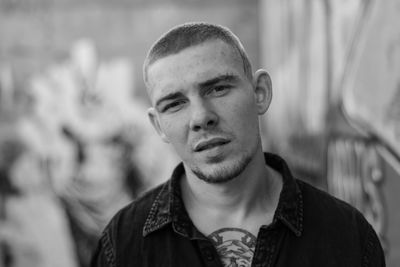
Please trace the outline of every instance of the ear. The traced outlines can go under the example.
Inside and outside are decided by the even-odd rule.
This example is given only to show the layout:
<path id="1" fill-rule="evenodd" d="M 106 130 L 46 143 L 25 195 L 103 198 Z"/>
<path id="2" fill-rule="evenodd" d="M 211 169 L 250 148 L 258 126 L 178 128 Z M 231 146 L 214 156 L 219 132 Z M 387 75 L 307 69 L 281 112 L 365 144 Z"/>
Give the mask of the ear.
<path id="1" fill-rule="evenodd" d="M 266 70 L 261 69 L 256 71 L 253 77 L 254 90 L 255 90 L 256 103 L 258 110 L 259 115 L 261 115 L 265 113 L 268 109 L 270 105 L 272 98 L 272 85 L 270 77 Z"/>
<path id="2" fill-rule="evenodd" d="M 150 121 L 157 132 L 158 134 L 164 142 L 169 143 L 169 141 L 167 137 L 163 131 L 160 124 L 157 112 L 154 107 L 152 107 L 148 109 L 147 113 L 150 120 Z"/>

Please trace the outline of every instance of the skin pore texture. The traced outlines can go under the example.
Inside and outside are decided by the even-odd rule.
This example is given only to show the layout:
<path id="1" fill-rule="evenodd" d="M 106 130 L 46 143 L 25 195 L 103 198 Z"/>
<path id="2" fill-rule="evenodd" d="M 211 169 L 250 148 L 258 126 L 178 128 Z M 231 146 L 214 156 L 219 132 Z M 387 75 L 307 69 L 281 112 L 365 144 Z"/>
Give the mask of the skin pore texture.
<path id="1" fill-rule="evenodd" d="M 210 40 L 200 44 L 189 47 L 175 54 L 160 58 L 148 67 L 148 91 L 153 106 L 148 112 L 151 122 L 163 140 L 171 144 L 184 163 L 185 175 L 181 180 L 182 198 L 189 215 L 197 229 L 210 238 L 217 250 L 224 266 L 250 266 L 256 239 L 260 226 L 271 222 L 277 205 L 282 184 L 280 175 L 265 165 L 260 136 L 258 116 L 264 114 L 268 109 L 272 95 L 269 75 L 262 69 L 255 73 L 251 82 L 244 73 L 242 61 L 236 50 L 222 40 Z"/>

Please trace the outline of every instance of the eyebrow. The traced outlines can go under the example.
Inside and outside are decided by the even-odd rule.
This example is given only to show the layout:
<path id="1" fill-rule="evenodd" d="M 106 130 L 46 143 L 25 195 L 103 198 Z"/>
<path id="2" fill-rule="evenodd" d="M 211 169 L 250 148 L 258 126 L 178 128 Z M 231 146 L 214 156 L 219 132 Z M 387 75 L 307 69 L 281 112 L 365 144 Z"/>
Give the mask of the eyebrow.
<path id="1" fill-rule="evenodd" d="M 216 84 L 220 82 L 235 82 L 239 81 L 239 77 L 237 75 L 231 74 L 223 74 L 225 75 L 220 75 L 211 79 L 207 80 L 203 82 L 199 83 L 199 87 L 202 88 L 206 88 Z M 172 92 L 168 94 L 160 98 L 160 99 L 156 101 L 155 105 L 156 109 L 162 102 L 178 98 L 182 96 L 182 92 Z"/>
<path id="2" fill-rule="evenodd" d="M 170 93 L 164 96 L 158 100 L 156 101 L 155 105 L 156 109 L 163 101 L 165 101 L 178 98 L 178 97 L 182 96 L 182 93 L 180 92 L 174 92 Z"/>
<path id="3" fill-rule="evenodd" d="M 211 79 L 205 81 L 200 83 L 199 86 L 200 88 L 209 87 L 216 84 L 220 82 L 237 82 L 239 79 L 237 75 L 231 74 L 224 74 Z"/>

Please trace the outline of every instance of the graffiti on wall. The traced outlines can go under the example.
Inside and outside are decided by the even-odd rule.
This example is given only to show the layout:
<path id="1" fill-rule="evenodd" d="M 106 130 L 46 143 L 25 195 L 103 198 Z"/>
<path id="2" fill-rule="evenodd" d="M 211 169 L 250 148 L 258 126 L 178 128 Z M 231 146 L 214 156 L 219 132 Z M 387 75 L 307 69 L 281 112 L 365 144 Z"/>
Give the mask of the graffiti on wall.
<path id="1" fill-rule="evenodd" d="M 346 1 L 269 1 L 261 1 L 265 15 L 262 19 L 262 30 L 263 64 L 271 74 L 274 92 L 274 99 L 264 122 L 264 142 L 272 150 L 284 155 L 289 161 L 297 176 L 311 182 L 359 208 L 378 232 L 384 246 L 386 245 L 387 216 L 382 188 L 385 182 L 381 156 L 390 154 L 394 166 L 399 166 L 400 159 L 399 118 L 400 88 L 399 1 L 364 1 L 360 0 Z"/>
<path id="2" fill-rule="evenodd" d="M 1 165 L 1 232 L 7 233 L 5 237 L 1 234 L 0 245 L 1 258 L 7 266 L 59 266 L 63 267 L 88 266 L 91 254 L 96 245 L 99 234 L 114 214 L 144 191 L 166 180 L 177 160 L 175 156 L 159 138 L 147 119 L 147 103 L 136 95 L 133 86 L 133 66 L 128 59 L 116 59 L 105 62 L 98 56 L 95 45 L 89 40 L 80 40 L 75 43 L 68 58 L 33 76 L 29 81 L 28 86 L 19 97 L 13 85 L 9 69 L 4 70 L 0 93 L 2 102 L 0 147 L 2 152 Z M 157 162 L 160 152 L 165 156 L 162 162 Z"/>

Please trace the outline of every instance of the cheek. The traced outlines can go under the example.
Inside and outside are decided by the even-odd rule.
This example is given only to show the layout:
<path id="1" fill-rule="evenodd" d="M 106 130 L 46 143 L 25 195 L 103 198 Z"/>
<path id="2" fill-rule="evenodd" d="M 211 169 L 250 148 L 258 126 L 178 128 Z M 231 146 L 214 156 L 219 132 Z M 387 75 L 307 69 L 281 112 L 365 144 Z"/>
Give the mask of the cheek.
<path id="1" fill-rule="evenodd" d="M 161 123 L 161 127 L 164 133 L 170 141 L 172 145 L 181 143 L 184 141 L 185 131 L 184 121 L 183 118 L 167 118 L 169 119 L 164 119 Z"/>
<path id="2" fill-rule="evenodd" d="M 254 135 L 258 133 L 259 125 L 257 108 L 254 102 L 254 101 L 249 100 L 240 105 L 233 106 L 233 114 L 237 114 L 231 120 L 234 121 L 236 129 L 244 136 L 249 138 L 254 139 Z"/>

